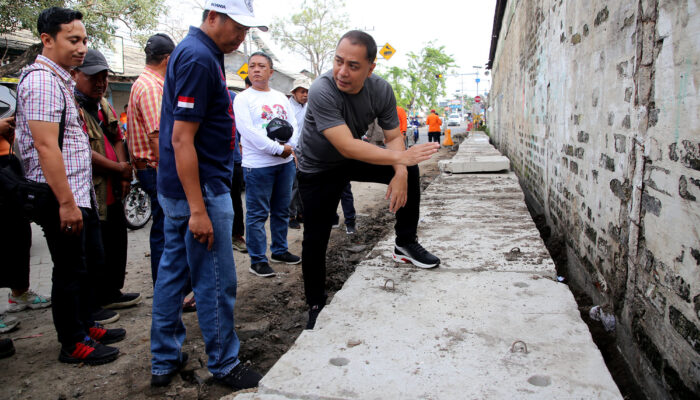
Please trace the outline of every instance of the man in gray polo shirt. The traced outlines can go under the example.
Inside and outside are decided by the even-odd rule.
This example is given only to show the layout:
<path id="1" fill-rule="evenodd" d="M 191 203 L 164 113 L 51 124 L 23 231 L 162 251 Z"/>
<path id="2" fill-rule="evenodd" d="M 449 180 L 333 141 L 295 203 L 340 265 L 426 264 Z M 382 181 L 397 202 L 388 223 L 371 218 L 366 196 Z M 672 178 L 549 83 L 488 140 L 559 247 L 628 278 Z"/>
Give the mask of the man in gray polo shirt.
<path id="1" fill-rule="evenodd" d="M 302 256 L 306 300 L 310 307 L 307 329 L 313 329 L 316 319 L 326 300 L 325 285 L 325 254 L 335 214 L 341 193 L 350 180 L 388 184 L 387 197 L 390 201 L 390 211 L 396 213 L 396 244 L 393 257 L 398 262 L 411 263 L 420 268 L 435 268 L 441 261 L 418 244 L 416 235 L 419 216 L 420 190 L 418 163 L 428 159 L 437 151 L 439 145 L 435 143 L 418 144 L 406 151 L 399 127 L 395 98 L 391 86 L 383 79 L 372 74 L 377 51 L 375 40 L 365 32 L 353 30 L 345 34 L 338 43 L 332 70 L 319 77 L 310 88 L 307 113 L 299 144 L 299 187 L 304 207 L 304 234 Z M 376 118 L 384 131 L 386 148 L 377 147 L 361 140 L 368 126 Z"/>

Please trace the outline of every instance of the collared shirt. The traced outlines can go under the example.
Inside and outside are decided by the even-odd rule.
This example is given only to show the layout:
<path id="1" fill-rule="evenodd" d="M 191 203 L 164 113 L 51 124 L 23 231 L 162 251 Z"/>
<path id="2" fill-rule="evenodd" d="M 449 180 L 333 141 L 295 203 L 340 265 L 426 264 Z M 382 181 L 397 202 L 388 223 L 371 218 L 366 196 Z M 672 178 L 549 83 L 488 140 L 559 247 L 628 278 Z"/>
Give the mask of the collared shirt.
<path id="1" fill-rule="evenodd" d="M 148 134 L 159 130 L 162 97 L 163 93 L 164 77 L 160 75 L 147 65 L 144 71 L 134 83 L 132 87 L 129 99 L 129 107 L 127 110 L 127 136 L 130 154 L 134 158 L 138 160 L 147 160 L 154 164 L 156 160 L 154 150 L 149 146 Z"/>
<path id="2" fill-rule="evenodd" d="M 294 96 L 291 96 L 289 99 L 290 104 L 295 115 L 297 123 L 297 131 L 301 133 L 303 131 L 304 121 L 308 103 L 303 104 L 303 105 L 297 102 Z"/>
<path id="3" fill-rule="evenodd" d="M 84 129 L 73 95 L 74 84 L 68 72 L 46 57 L 39 55 L 36 59 L 51 66 L 57 74 L 58 79 L 46 65 L 37 62 L 29 66 L 23 71 L 20 84 L 17 91 L 18 95 L 16 121 L 16 131 L 20 153 L 27 178 L 37 182 L 46 182 L 39 160 L 32 133 L 29 129 L 28 121 L 38 121 L 60 123 L 62 111 L 66 108 L 66 116 L 62 155 L 69 185 L 78 207 L 91 208 L 92 175 L 91 150 L 87 133 Z M 34 70 L 39 72 L 28 73 Z"/>
<path id="4" fill-rule="evenodd" d="M 157 187 L 158 193 L 170 198 L 185 199 L 185 194 L 176 169 L 175 156 L 172 144 L 173 125 L 175 121 L 198 122 L 199 126 L 194 139 L 194 145 L 197 155 L 200 183 L 215 195 L 229 192 L 233 173 L 233 146 L 235 146 L 235 127 L 232 103 L 226 83 L 223 54 L 209 36 L 196 27 L 190 27 L 189 33 L 178 45 L 170 56 L 163 91 L 163 96 L 161 113 L 159 146 L 160 158 Z"/>

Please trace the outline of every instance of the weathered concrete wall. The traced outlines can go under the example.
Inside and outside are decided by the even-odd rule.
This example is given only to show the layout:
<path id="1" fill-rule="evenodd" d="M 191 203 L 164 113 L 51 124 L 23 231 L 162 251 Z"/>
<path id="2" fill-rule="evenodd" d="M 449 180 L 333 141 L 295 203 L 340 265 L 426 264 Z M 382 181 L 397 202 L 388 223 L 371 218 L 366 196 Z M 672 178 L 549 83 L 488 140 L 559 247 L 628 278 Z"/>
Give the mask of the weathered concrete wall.
<path id="1" fill-rule="evenodd" d="M 620 320 L 617 333 L 620 346 L 636 376 L 654 398 L 678 398 L 700 394 L 700 96 L 700 0 L 575 1 L 551 0 L 508 0 L 493 65 L 493 83 L 490 95 L 489 126 L 493 142 L 510 160 L 535 209 L 544 213 L 550 226 L 566 240 L 571 283 L 587 291 L 597 302 L 610 304 Z"/>

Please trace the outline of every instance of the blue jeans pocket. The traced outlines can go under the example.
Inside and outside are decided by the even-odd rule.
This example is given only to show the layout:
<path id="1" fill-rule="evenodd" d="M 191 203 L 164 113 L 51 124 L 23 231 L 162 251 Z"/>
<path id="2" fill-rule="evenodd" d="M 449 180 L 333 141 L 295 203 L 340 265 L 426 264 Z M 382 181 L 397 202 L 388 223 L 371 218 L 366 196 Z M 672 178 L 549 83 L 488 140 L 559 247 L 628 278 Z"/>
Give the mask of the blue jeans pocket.
<path id="1" fill-rule="evenodd" d="M 190 212 L 189 205 L 185 199 L 179 199 L 169 198 L 159 194 L 158 199 L 164 214 L 168 218 L 178 220 L 182 220 L 190 218 Z"/>

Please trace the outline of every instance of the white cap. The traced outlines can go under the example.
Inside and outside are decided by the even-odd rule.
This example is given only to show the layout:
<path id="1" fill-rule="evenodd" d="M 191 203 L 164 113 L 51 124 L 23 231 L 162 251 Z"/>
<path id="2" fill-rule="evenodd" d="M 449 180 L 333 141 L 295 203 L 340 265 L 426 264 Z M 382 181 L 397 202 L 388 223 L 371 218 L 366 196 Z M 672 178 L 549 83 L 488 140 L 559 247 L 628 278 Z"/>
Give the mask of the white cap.
<path id="1" fill-rule="evenodd" d="M 267 33 L 268 28 L 263 22 L 254 16 L 253 7 L 253 0 L 205 0 L 204 10 L 210 10 L 225 14 L 240 24 L 247 27 L 255 27 Z"/>
<path id="2" fill-rule="evenodd" d="M 310 85 L 307 79 L 303 78 L 299 78 L 299 79 L 294 80 L 292 88 L 289 93 L 293 93 L 297 88 L 309 89 Z"/>

